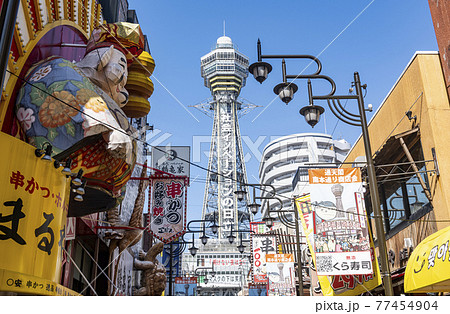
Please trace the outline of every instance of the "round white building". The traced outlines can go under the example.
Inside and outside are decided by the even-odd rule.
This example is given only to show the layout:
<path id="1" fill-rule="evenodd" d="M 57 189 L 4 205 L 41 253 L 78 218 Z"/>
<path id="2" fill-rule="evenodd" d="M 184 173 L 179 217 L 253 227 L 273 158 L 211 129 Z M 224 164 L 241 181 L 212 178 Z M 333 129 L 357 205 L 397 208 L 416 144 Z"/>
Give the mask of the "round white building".
<path id="1" fill-rule="evenodd" d="M 333 140 L 331 135 L 316 133 L 299 133 L 281 137 L 269 143 L 265 148 L 263 152 L 259 170 L 260 183 L 272 185 L 276 191 L 277 197 L 283 201 L 283 209 L 291 209 L 292 205 L 293 187 L 293 179 L 299 167 L 305 167 L 311 164 L 315 165 L 310 168 L 319 167 L 337 167 L 337 164 L 343 161 L 351 146 L 346 140 Z M 279 202 L 270 200 L 269 204 L 271 209 L 278 210 L 280 206 Z M 263 217 L 267 210 L 265 202 L 262 203 Z M 303 191 L 296 191 L 298 195 L 309 193 L 305 188 Z M 269 188 L 266 193 L 262 193 L 263 198 L 267 196 L 270 190 Z"/>

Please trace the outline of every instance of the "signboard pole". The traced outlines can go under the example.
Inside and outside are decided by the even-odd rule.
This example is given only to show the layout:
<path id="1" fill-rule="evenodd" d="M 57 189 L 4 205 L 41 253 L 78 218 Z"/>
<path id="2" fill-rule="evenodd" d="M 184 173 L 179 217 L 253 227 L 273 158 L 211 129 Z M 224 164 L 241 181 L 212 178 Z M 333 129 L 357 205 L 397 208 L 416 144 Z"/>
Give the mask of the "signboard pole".
<path id="1" fill-rule="evenodd" d="M 394 295 L 390 270 L 387 256 L 387 252 L 385 236 L 385 232 L 383 224 L 380 201 L 378 192 L 378 188 L 374 163 L 372 156 L 372 154 L 366 117 L 364 105 L 364 97 L 363 99 L 360 80 L 358 72 L 354 72 L 354 76 L 358 99 L 358 106 L 361 118 L 362 134 L 364 145 L 367 162 L 367 169 L 369 184 L 370 195 L 372 204 L 372 208 L 374 215 L 377 237 L 377 242 L 379 247 L 381 271 L 381 276 L 383 281 L 385 293 L 386 296 L 392 296 Z"/>
<path id="2" fill-rule="evenodd" d="M 169 262 L 169 296 L 172 296 L 172 287 L 173 271 L 172 254 L 172 247 L 173 243 L 171 242 L 170 241 Z"/>
<path id="3" fill-rule="evenodd" d="M 295 219 L 295 230 L 296 236 L 297 250 L 297 274 L 299 282 L 298 293 L 296 293 L 300 296 L 304 296 L 303 289 L 303 279 L 302 277 L 303 273 L 302 268 L 301 251 L 299 231 L 299 217 L 297 207 L 296 209 L 294 205 Z"/>

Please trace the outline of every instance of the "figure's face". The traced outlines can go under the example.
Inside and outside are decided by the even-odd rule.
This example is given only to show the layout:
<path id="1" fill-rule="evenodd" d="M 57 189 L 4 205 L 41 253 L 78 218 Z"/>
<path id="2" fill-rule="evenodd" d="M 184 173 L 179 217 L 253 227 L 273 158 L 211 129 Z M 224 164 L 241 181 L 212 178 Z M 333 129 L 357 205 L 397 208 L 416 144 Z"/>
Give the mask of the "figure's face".
<path id="1" fill-rule="evenodd" d="M 122 108 L 128 101 L 129 94 L 125 88 L 127 81 L 128 72 L 127 69 L 127 62 L 124 54 L 118 50 L 114 49 L 113 53 L 110 60 L 104 70 L 107 80 L 108 87 L 109 87 L 106 91 L 116 102 Z"/>

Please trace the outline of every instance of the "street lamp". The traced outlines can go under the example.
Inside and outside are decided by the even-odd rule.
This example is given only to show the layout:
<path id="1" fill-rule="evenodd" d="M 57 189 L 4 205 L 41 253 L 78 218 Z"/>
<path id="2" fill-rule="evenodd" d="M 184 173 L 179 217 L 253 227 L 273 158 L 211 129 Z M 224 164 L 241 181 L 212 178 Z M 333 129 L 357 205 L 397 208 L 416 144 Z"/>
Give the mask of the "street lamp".
<path id="1" fill-rule="evenodd" d="M 275 218 L 268 215 L 262 218 L 262 219 L 264 223 L 265 223 L 268 228 L 272 228 L 274 224 Z"/>
<path id="2" fill-rule="evenodd" d="M 216 223 L 215 211 L 214 213 L 213 211 L 213 224 L 209 227 L 211 228 L 211 232 L 214 234 L 217 234 L 219 226 Z"/>
<path id="3" fill-rule="evenodd" d="M 207 236 L 206 236 L 205 232 L 205 228 L 203 228 L 203 233 L 201 237 L 200 238 L 203 245 L 206 245 L 209 237 Z"/>
<path id="4" fill-rule="evenodd" d="M 361 127 L 367 163 L 367 169 L 371 201 L 373 210 L 380 255 L 381 274 L 386 296 L 394 296 L 391 277 L 387 255 L 385 235 L 377 186 L 377 182 L 374 163 L 371 148 L 362 90 L 366 88 L 366 85 L 361 85 L 360 77 L 358 72 L 354 72 L 354 83 L 356 95 L 334 95 L 336 88 L 335 82 L 330 77 L 320 74 L 321 70 L 321 62 L 315 57 L 307 55 L 261 55 L 261 42 L 258 38 L 257 48 L 258 58 L 258 62 L 251 66 L 258 69 L 253 69 L 253 73 L 263 73 L 265 65 L 261 63 L 263 58 L 283 59 L 282 63 L 283 69 L 283 78 L 292 79 L 308 79 L 308 91 L 309 105 L 300 109 L 300 113 L 312 127 L 318 123 L 320 116 L 325 111 L 322 107 L 314 105 L 314 100 L 326 100 L 329 108 L 336 117 L 347 124 Z M 311 59 L 317 64 L 318 68 L 315 73 L 306 75 L 286 75 L 284 58 L 305 59 Z M 310 79 L 323 79 L 328 81 L 331 85 L 331 90 L 328 94 L 319 96 L 314 96 Z M 340 100 L 357 99 L 359 114 L 355 114 L 348 111 L 341 105 Z M 261 84 L 261 78 L 254 76 Z M 295 210 L 296 216 L 299 214 Z"/>
<path id="5" fill-rule="evenodd" d="M 230 233 L 227 237 L 228 240 L 231 245 L 233 243 L 235 238 L 236 238 L 233 233 L 233 229 L 232 226 L 233 228 L 232 224 L 231 227 Z"/>
<path id="6" fill-rule="evenodd" d="M 259 208 L 261 205 L 256 203 L 256 202 L 253 203 L 248 205 L 249 208 L 253 215 L 256 215 L 258 213 L 259 209 Z"/>
<path id="7" fill-rule="evenodd" d="M 297 223 L 298 217 L 297 218 L 295 224 L 289 224 L 284 215 L 285 212 L 292 212 L 289 210 L 283 210 L 283 203 L 281 199 L 275 196 L 276 194 L 276 190 L 273 185 L 263 184 L 241 184 L 241 186 L 244 185 L 253 187 L 253 204 L 250 204 L 252 212 L 256 214 L 260 205 L 256 203 L 256 199 L 267 200 L 273 199 L 277 200 L 280 204 L 280 208 L 276 210 L 271 210 L 277 212 L 280 220 L 286 227 L 291 228 L 295 228 L 296 236 L 297 244 L 296 242 L 297 250 L 297 260 L 300 266 L 301 264 L 301 257 L 299 228 Z M 268 228 L 271 228 L 274 224 L 275 218 L 270 215 L 270 205 L 267 201 L 267 213 L 262 219 Z M 268 194 L 268 196 L 259 196 L 259 197 L 255 195 L 255 188 L 258 187 L 263 188 L 268 186 L 271 190 Z M 302 268 L 298 266 L 297 270 L 297 274 L 299 279 L 299 286 L 300 288 L 298 294 L 303 297 L 303 285 Z M 260 57 L 260 43 L 258 39 L 258 52 Z M 297 211 L 295 210 L 296 215 L 298 215 Z M 256 211 L 254 212 L 255 207 Z"/>
<path id="8" fill-rule="evenodd" d="M 242 243 L 246 242 L 250 242 L 251 241 L 247 239 L 247 240 L 242 239 L 242 233 L 240 233 L 239 236 L 239 245 L 237 247 L 239 252 L 242 254 L 244 253 L 246 246 Z"/>
<path id="9" fill-rule="evenodd" d="M 191 245 L 193 246 L 189 248 L 190 254 L 194 257 L 196 254 L 198 250 L 198 248 L 194 246 L 194 244 Z"/>
<path id="10" fill-rule="evenodd" d="M 195 247 L 194 236 L 194 232 L 192 235 L 192 245 L 189 249 L 190 253 L 193 257 L 195 256 L 198 250 L 198 249 L 199 248 Z"/>
<path id="11" fill-rule="evenodd" d="M 205 266 L 207 267 L 199 267 L 195 269 L 194 274 L 195 275 L 200 276 L 199 271 L 202 270 L 203 275 L 204 273 L 204 278 L 203 282 L 207 285 L 209 280 L 208 277 L 208 270 L 210 269 L 211 271 L 209 272 L 212 278 L 216 275 L 216 271 L 214 269 L 214 264 L 213 262 L 211 267 Z"/>

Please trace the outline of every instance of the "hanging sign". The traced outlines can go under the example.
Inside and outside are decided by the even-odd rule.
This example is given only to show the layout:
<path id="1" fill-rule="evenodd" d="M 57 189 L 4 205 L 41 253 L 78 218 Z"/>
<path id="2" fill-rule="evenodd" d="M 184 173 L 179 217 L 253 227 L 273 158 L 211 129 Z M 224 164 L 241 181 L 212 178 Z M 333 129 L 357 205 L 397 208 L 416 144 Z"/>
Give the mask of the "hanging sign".
<path id="1" fill-rule="evenodd" d="M 361 200 L 362 190 L 361 174 L 359 168 L 334 168 L 330 169 L 309 169 L 309 179 L 311 195 L 311 203 L 314 209 L 314 234 L 316 270 L 318 275 L 352 275 L 373 274 L 368 228 L 365 223 L 361 224 L 360 216 L 362 215 L 365 222 L 366 216 L 357 208 L 362 204 Z"/>
<path id="2" fill-rule="evenodd" d="M 294 259 L 292 254 L 266 254 L 267 267 L 266 265 L 268 280 L 268 296 L 296 296 L 295 276 Z"/>
<path id="3" fill-rule="evenodd" d="M 252 275 L 254 283 L 267 283 L 266 264 L 266 254 L 272 253 L 277 253 L 276 236 L 271 234 L 251 234 L 252 252 Z"/>
<path id="4" fill-rule="evenodd" d="M 313 221 L 309 217 L 314 216 L 314 212 L 312 208 L 309 194 L 300 197 L 295 200 L 296 206 L 299 212 L 303 230 L 307 240 L 308 247 L 312 257 L 312 261 L 310 265 L 310 277 L 313 296 L 351 296 L 358 295 L 364 292 L 369 291 L 381 284 L 381 278 L 378 263 L 373 252 L 375 251 L 373 242 L 370 232 L 369 233 L 371 255 L 373 274 L 357 275 L 317 276 L 316 269 L 314 263 L 315 258 L 314 241 L 314 226 Z M 363 213 L 365 210 L 363 207 Z"/>
<path id="5" fill-rule="evenodd" d="M 249 283 L 248 286 L 249 296 L 267 296 L 267 285 L 265 284 L 259 284 Z"/>
<path id="6" fill-rule="evenodd" d="M 152 168 L 160 170 L 166 173 L 169 173 L 178 176 L 190 176 L 190 146 L 154 146 L 151 153 L 152 159 Z"/>
<path id="7" fill-rule="evenodd" d="M 174 295 L 177 296 L 196 296 L 197 294 L 197 281 L 198 281 L 197 277 L 176 277 L 175 280 L 175 288 Z"/>
<path id="8" fill-rule="evenodd" d="M 21 293 L 44 294 L 53 294 L 58 281 L 59 283 L 62 257 L 62 250 L 65 238 L 65 227 L 68 208 L 69 186 L 69 179 L 61 173 L 61 169 L 55 169 L 53 162 L 47 162 L 36 156 L 34 147 L 8 135 L 1 133 L 0 138 L 1 145 L 8 154 L 0 154 L 0 161 L 0 207 L 0 271 L 3 275 L 0 284 L 0 290 L 13 291 Z"/>
<path id="9" fill-rule="evenodd" d="M 186 228 L 187 184 L 187 177 L 174 177 L 153 176 L 151 179 L 151 189 L 149 189 L 151 202 L 150 206 L 149 225 L 149 230 L 151 234 L 163 242 L 168 243 L 172 241 L 186 232 Z"/>

